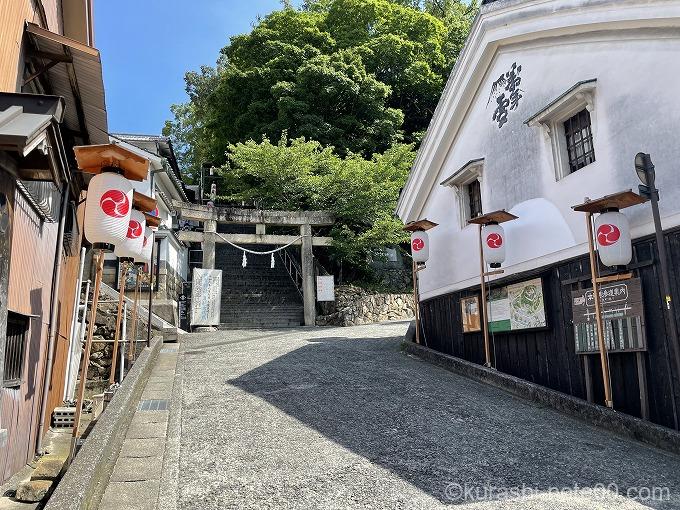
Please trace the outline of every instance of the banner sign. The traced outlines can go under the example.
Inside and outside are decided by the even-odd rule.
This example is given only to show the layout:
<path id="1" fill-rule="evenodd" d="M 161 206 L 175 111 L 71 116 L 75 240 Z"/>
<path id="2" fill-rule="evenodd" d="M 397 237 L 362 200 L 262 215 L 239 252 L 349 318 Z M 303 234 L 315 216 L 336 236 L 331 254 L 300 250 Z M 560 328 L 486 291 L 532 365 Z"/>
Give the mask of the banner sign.
<path id="1" fill-rule="evenodd" d="M 330 275 L 326 276 L 316 276 L 317 294 L 317 301 L 322 302 L 329 302 L 335 301 L 334 280 L 334 276 Z"/>
<path id="2" fill-rule="evenodd" d="M 609 352 L 622 352 L 643 351 L 647 350 L 646 340 L 644 330 L 644 317 L 641 284 L 638 278 L 602 285 L 599 289 L 606 346 Z M 572 307 L 576 352 L 582 354 L 599 352 L 596 321 L 594 293 L 591 288 L 572 292 Z"/>
<path id="3" fill-rule="evenodd" d="M 218 270 L 194 268 L 192 282 L 191 307 L 191 326 L 218 326 L 220 322 L 221 294 L 222 290 L 222 271 Z"/>
<path id="4" fill-rule="evenodd" d="M 542 279 L 539 278 L 515 284 L 491 290 L 489 294 L 489 300 L 487 306 L 490 332 L 505 332 L 544 327 L 547 326 L 542 284 Z"/>

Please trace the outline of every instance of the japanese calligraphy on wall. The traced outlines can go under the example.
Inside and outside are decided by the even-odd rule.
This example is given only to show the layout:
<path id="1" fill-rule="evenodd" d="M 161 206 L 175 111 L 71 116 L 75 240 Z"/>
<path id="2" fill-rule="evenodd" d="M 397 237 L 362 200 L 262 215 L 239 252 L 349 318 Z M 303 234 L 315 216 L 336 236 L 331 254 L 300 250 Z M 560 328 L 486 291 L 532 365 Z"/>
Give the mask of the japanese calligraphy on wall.
<path id="1" fill-rule="evenodd" d="M 520 88 L 521 80 L 520 74 L 523 66 L 513 63 L 510 70 L 502 74 L 493 82 L 487 106 L 495 102 L 495 109 L 492 118 L 492 120 L 498 123 L 498 127 L 502 128 L 507 121 L 509 112 L 516 109 L 524 91 Z"/>
<path id="2" fill-rule="evenodd" d="M 222 270 L 217 270 L 194 268 L 192 282 L 191 311 L 191 326 L 219 326 L 220 315 L 222 284 Z"/>
<path id="3" fill-rule="evenodd" d="M 602 316 L 604 324 L 605 340 L 609 352 L 641 351 L 646 349 L 646 344 L 644 332 L 644 321 L 641 285 L 639 279 L 632 279 L 622 282 L 602 285 L 599 290 L 602 308 Z M 572 307 L 576 349 L 576 353 L 592 353 L 599 352 L 595 315 L 594 292 L 590 289 L 572 292 Z"/>

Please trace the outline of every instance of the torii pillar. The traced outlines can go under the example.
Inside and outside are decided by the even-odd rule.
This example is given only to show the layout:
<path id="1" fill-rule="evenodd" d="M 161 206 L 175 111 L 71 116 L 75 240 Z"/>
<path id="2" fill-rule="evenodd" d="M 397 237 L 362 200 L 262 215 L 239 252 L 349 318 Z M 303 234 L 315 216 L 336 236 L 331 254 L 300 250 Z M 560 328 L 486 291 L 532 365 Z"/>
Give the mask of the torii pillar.
<path id="1" fill-rule="evenodd" d="M 214 220 L 205 220 L 203 224 L 204 226 L 204 233 L 202 241 L 202 250 L 203 254 L 202 265 L 203 269 L 215 269 L 215 259 L 217 222 Z"/>
<path id="2" fill-rule="evenodd" d="M 305 224 L 300 226 L 300 233 L 302 237 L 301 252 L 301 263 L 303 294 L 304 316 L 305 326 L 314 326 L 316 323 L 316 301 L 314 279 L 314 269 L 312 233 L 311 224 Z"/>

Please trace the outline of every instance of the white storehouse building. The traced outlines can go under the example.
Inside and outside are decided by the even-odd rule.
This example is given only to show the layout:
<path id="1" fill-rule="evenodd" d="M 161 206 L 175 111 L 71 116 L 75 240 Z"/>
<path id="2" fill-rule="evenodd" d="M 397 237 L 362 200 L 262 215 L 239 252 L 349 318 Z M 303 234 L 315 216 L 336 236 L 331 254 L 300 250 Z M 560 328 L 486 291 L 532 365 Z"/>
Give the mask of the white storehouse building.
<path id="1" fill-rule="evenodd" d="M 538 281 L 542 286 L 544 319 L 534 328 L 497 327 L 493 340 L 498 369 L 574 395 L 599 401 L 602 383 L 592 357 L 577 349 L 571 294 L 590 285 L 585 216 L 571 209 L 587 197 L 594 198 L 639 187 L 633 160 L 639 151 L 650 153 L 656 168 L 662 220 L 674 266 L 680 266 L 680 241 L 676 229 L 680 223 L 680 0 L 484 0 L 466 44 L 447 83 L 398 204 L 397 215 L 405 222 L 428 218 L 439 225 L 430 231 L 430 259 L 419 275 L 425 335 L 433 348 L 481 363 L 479 331 L 464 327 L 466 301 L 479 294 L 480 272 L 477 225 L 468 225 L 468 219 L 503 208 L 519 218 L 505 224 L 507 255 L 502 276 L 492 277 L 491 292 L 506 293 L 522 282 Z M 629 218 L 635 243 L 634 259 L 629 267 L 640 280 L 644 302 L 644 341 L 611 356 L 615 408 L 644 417 L 643 405 L 649 405 L 649 419 L 676 428 L 679 388 L 671 386 L 664 340 L 667 336 L 661 310 L 651 210 L 647 204 L 622 210 Z M 648 403 L 640 403 L 639 392 L 647 377 Z M 646 375 L 639 370 L 635 352 L 642 352 Z M 496 303 L 496 311 L 503 314 L 502 303 Z M 673 274 L 676 291 L 680 276 Z"/>

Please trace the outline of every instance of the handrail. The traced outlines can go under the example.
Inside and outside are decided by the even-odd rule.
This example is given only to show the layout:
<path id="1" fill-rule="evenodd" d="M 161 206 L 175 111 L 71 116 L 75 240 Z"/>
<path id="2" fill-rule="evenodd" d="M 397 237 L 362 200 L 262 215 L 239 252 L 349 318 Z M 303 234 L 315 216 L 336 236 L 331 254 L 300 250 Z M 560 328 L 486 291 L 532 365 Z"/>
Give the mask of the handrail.
<path id="1" fill-rule="evenodd" d="M 283 249 L 278 252 L 279 256 L 281 259 L 292 281 L 301 297 L 303 297 L 302 282 L 302 272 L 300 267 L 294 259 L 290 254 L 287 249 Z"/>

